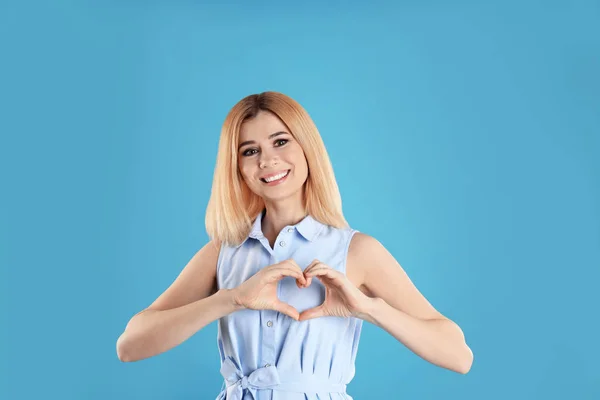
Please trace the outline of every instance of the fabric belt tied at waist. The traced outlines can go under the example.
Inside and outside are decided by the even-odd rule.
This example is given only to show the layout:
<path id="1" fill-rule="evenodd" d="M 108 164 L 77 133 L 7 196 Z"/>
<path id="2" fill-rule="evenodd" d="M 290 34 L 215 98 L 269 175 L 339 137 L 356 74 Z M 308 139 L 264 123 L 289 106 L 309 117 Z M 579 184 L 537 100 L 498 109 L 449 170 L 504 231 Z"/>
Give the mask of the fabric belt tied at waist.
<path id="1" fill-rule="evenodd" d="M 306 393 L 339 392 L 346 393 L 346 385 L 342 383 L 332 383 L 331 381 L 318 379 L 313 375 L 291 374 L 286 374 L 285 379 L 281 381 L 279 372 L 275 366 L 262 367 L 255 370 L 246 377 L 231 359 L 227 358 L 223 363 L 220 371 L 225 380 L 227 385 L 226 392 L 228 400 L 243 400 L 243 395 L 245 390 L 249 391 L 254 399 L 257 399 L 256 391 L 260 389 L 268 389 L 291 392 Z"/>

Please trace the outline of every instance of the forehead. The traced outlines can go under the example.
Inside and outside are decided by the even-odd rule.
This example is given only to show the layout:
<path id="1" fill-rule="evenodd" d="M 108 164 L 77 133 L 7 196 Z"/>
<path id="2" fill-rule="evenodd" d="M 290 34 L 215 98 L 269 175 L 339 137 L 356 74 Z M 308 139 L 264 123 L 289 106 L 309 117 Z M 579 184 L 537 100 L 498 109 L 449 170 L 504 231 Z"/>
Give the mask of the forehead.
<path id="1" fill-rule="evenodd" d="M 289 132 L 284 123 L 275 115 L 269 112 L 261 111 L 253 118 L 244 122 L 241 127 L 239 141 L 254 140 L 260 140 L 267 139 L 270 134 L 281 131 Z"/>

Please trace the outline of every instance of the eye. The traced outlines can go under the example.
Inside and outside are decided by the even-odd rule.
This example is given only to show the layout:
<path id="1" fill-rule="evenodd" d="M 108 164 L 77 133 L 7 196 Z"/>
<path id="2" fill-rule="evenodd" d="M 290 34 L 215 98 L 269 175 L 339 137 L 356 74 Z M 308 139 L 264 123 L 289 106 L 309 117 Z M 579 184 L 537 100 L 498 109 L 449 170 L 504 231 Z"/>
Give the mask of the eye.
<path id="1" fill-rule="evenodd" d="M 244 156 L 249 156 L 253 155 L 256 150 L 257 152 L 257 150 L 253 148 L 250 148 L 246 150 L 241 154 Z"/>
<path id="2" fill-rule="evenodd" d="M 279 139 L 274 143 L 278 144 L 276 143 L 284 142 L 278 146 L 281 146 L 285 145 L 288 141 L 287 139 Z"/>

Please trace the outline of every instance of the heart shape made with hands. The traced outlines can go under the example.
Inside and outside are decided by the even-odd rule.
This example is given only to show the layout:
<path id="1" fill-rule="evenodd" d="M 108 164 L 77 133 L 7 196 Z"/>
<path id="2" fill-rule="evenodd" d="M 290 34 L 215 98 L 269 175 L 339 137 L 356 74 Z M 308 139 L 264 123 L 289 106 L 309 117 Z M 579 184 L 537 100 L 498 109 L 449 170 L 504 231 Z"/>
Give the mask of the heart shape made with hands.
<path id="1" fill-rule="evenodd" d="M 304 284 L 298 279 L 296 279 L 296 283 L 299 288 L 305 288 L 309 287 L 312 283 L 312 278 L 313 280 L 314 275 L 311 271 L 316 267 L 316 265 L 320 264 L 325 268 L 330 268 L 330 267 L 316 259 L 315 259 L 304 269 L 303 274 L 305 281 L 306 279 L 306 284 Z"/>
<path id="2" fill-rule="evenodd" d="M 325 298 L 322 304 L 299 313 L 299 321 L 319 317 L 326 316 L 349 317 L 354 315 L 361 307 L 365 300 L 365 295 L 350 282 L 344 274 L 315 259 L 307 266 L 303 272 L 306 284 L 303 284 L 300 279 L 296 279 L 296 284 L 300 289 L 309 287 L 312 283 L 312 278 L 318 278 L 325 288 Z"/>

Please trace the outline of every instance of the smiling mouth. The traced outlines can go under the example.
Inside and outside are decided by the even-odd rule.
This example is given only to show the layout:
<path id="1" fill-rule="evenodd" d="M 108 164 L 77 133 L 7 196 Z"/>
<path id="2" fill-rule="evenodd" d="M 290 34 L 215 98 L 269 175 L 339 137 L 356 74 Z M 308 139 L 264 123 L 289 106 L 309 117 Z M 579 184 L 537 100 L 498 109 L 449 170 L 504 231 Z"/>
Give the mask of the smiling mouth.
<path id="1" fill-rule="evenodd" d="M 269 183 L 274 182 L 280 180 L 284 178 L 289 174 L 290 170 L 288 170 L 286 171 L 281 173 L 273 176 L 266 179 L 264 178 L 260 178 L 261 181 L 265 183 Z"/>

